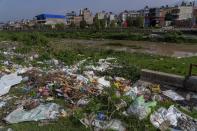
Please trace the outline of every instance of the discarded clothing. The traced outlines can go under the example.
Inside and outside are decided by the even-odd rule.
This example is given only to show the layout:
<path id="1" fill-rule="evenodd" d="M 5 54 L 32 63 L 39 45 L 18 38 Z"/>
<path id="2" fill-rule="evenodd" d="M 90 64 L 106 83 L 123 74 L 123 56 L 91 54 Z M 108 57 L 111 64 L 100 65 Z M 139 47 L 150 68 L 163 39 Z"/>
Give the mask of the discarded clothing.
<path id="1" fill-rule="evenodd" d="M 168 97 L 175 101 L 182 100 L 186 99 L 185 98 L 175 92 L 176 91 L 170 90 L 165 90 L 167 91 L 162 91 L 163 94 Z"/>
<path id="2" fill-rule="evenodd" d="M 37 107 L 29 111 L 26 111 L 22 108 L 24 107 L 20 107 L 9 114 L 5 119 L 8 123 L 17 123 L 27 121 L 36 121 L 48 119 L 49 120 L 55 119 L 59 116 L 60 112 L 59 113 L 60 106 L 54 103 L 51 103 L 47 104 L 41 104 Z"/>
<path id="3" fill-rule="evenodd" d="M 1 77 L 0 82 L 0 96 L 4 95 L 8 93 L 11 87 L 12 86 L 13 86 L 20 83 L 22 81 L 22 77 L 17 75 L 17 73 L 12 73 L 14 74 L 4 75 L 5 76 Z"/>

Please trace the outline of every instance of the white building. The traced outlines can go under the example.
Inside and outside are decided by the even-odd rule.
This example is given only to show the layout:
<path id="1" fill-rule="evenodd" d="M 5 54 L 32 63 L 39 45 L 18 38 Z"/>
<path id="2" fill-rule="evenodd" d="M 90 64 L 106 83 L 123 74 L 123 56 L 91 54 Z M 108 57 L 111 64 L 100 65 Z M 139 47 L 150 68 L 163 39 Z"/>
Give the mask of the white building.
<path id="1" fill-rule="evenodd" d="M 192 17 L 193 10 L 193 6 L 180 6 L 175 9 L 175 14 L 173 15 L 176 15 L 176 20 L 185 20 L 193 18 Z"/>

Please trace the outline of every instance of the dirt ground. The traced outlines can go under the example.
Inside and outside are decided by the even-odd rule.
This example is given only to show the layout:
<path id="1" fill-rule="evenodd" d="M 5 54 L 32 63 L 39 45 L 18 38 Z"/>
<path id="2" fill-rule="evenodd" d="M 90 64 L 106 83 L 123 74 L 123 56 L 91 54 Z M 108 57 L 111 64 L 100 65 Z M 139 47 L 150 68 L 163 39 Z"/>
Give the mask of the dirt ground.
<path id="1" fill-rule="evenodd" d="M 121 40 L 84 40 L 68 39 L 64 39 L 60 41 L 58 39 L 58 43 L 60 43 L 68 45 L 68 44 L 75 45 L 79 45 L 91 47 L 106 49 L 111 49 L 119 51 L 138 52 L 144 53 L 155 54 L 163 56 L 167 56 L 176 57 L 180 58 L 185 57 L 197 56 L 197 44 L 182 43 L 178 44 L 174 43 L 156 42 L 137 41 Z"/>

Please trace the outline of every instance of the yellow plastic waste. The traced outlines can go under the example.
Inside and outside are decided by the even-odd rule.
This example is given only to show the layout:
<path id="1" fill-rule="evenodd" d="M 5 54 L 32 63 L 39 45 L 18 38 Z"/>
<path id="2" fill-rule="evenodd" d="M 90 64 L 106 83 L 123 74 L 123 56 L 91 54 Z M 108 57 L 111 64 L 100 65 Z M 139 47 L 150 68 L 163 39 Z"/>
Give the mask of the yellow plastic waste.
<path id="1" fill-rule="evenodd" d="M 152 93 L 161 93 L 160 85 L 156 84 L 154 84 L 150 86 L 150 89 Z"/>

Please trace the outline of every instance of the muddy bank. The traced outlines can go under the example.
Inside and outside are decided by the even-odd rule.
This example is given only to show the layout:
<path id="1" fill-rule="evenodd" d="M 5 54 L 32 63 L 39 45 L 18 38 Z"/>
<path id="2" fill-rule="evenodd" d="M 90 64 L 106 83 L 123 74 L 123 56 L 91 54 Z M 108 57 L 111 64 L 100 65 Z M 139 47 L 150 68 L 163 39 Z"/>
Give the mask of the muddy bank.
<path id="1" fill-rule="evenodd" d="M 197 56 L 197 44 L 185 44 L 187 43 L 181 44 L 172 43 L 160 42 L 156 42 L 138 41 L 120 40 L 84 40 L 68 39 L 64 39 L 62 40 L 58 40 L 55 42 L 60 43 L 67 44 L 74 46 L 75 44 L 78 45 L 86 46 L 91 47 L 106 49 L 111 49 L 119 51 L 136 52 L 147 53 L 151 54 L 155 54 L 165 56 L 177 57 L 179 58 L 186 57 Z"/>

